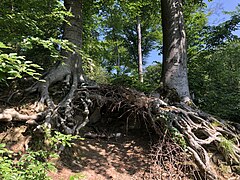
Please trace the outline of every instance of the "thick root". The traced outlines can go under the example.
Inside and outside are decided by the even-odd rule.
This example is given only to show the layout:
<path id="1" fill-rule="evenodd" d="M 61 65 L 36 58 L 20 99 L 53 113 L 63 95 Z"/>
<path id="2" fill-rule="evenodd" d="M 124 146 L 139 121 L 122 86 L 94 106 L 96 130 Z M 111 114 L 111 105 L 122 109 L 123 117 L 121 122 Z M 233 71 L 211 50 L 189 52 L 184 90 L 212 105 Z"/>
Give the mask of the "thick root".
<path id="1" fill-rule="evenodd" d="M 138 126 L 139 123 L 147 127 L 149 131 L 154 131 L 159 137 L 159 139 L 164 139 L 164 133 L 167 127 L 169 132 L 173 132 L 172 137 L 184 143 L 184 149 L 187 153 L 191 154 L 199 171 L 204 179 L 217 179 L 222 170 L 219 168 L 221 161 L 231 167 L 239 168 L 240 157 L 239 138 L 239 124 L 220 121 L 208 114 L 204 113 L 197 109 L 183 104 L 178 104 L 174 106 L 170 106 L 157 97 L 147 96 L 136 91 L 119 87 L 104 86 L 91 88 L 79 87 L 73 76 L 71 87 L 67 95 L 56 105 L 52 108 L 48 108 L 44 113 L 40 115 L 45 117 L 45 122 L 53 127 L 62 131 L 67 134 L 77 134 L 89 123 L 94 124 L 101 123 L 106 124 L 109 119 L 113 121 L 116 119 L 115 123 L 119 123 L 124 122 L 126 131 L 130 128 L 140 127 L 143 128 L 143 126 Z M 39 114 L 33 116 L 23 115 L 15 111 L 6 110 L 0 114 L 0 119 L 7 121 L 15 120 L 20 120 L 37 119 Z"/>
<path id="2" fill-rule="evenodd" d="M 187 148 L 193 156 L 198 167 L 203 177 L 207 179 L 217 179 L 218 175 L 217 171 L 209 154 L 221 154 L 222 157 L 224 157 L 226 163 L 230 166 L 235 165 L 239 165 L 240 160 L 239 147 L 239 136 L 236 134 L 240 133 L 233 127 L 225 122 L 221 122 L 217 120 L 213 117 L 204 113 L 200 112 L 199 110 L 195 110 L 190 107 L 180 105 L 179 107 L 170 107 L 160 108 L 158 113 L 154 115 L 152 113 L 151 115 L 154 127 L 154 129 L 158 129 L 156 121 L 160 120 L 165 121 L 170 129 L 177 129 L 183 136 L 188 146 Z M 163 114 L 166 116 L 163 118 L 156 118 Z"/>
<path id="3" fill-rule="evenodd" d="M 58 63 L 55 68 L 53 68 L 48 72 L 44 78 L 44 82 L 39 82 L 35 84 L 26 91 L 30 92 L 34 92 L 36 91 L 40 92 L 40 101 L 36 103 L 35 108 L 36 112 L 45 112 L 45 119 L 44 123 L 47 127 L 52 128 L 61 129 L 64 133 L 71 134 L 77 134 L 79 130 L 87 124 L 89 120 L 88 119 L 89 109 L 88 111 L 89 101 L 90 101 L 88 97 L 81 97 L 80 98 L 76 92 L 79 84 L 82 85 L 84 81 L 84 77 L 81 69 L 80 71 L 78 65 L 81 61 L 81 58 L 74 53 L 67 52 L 68 58 L 64 59 L 65 63 Z M 68 91 L 62 98 L 62 100 L 58 103 L 54 102 L 51 96 L 50 97 L 49 89 L 52 84 L 57 82 L 62 82 L 62 80 L 64 84 L 61 83 L 61 90 L 63 86 L 67 87 Z M 80 115 L 82 117 L 78 120 L 74 119 L 75 114 L 74 110 L 75 106 L 81 106 L 81 111 Z M 73 100 L 79 97 L 80 101 L 78 105 L 73 104 Z"/>
<path id="4" fill-rule="evenodd" d="M 10 109 L 6 109 L 1 113 L 0 114 L 0 121 L 8 122 L 13 121 L 21 121 L 26 122 L 30 124 L 36 124 L 36 121 L 40 119 L 43 115 L 45 113 L 40 113 L 32 115 L 22 114 L 16 111 L 16 110 L 12 108 Z"/>

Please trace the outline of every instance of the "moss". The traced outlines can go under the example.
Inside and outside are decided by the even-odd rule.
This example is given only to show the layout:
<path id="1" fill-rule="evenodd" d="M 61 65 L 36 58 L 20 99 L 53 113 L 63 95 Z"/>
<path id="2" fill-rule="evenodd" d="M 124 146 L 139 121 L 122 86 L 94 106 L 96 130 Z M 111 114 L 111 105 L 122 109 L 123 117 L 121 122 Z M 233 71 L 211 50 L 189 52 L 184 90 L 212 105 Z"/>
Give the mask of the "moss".
<path id="1" fill-rule="evenodd" d="M 222 137 L 221 136 L 219 145 L 223 151 L 224 155 L 225 156 L 227 161 L 229 160 L 231 164 L 236 163 L 238 163 L 239 162 L 237 156 L 236 158 L 234 147 L 235 145 L 233 141 L 231 140 L 226 139 L 225 137 Z"/>
<path id="2" fill-rule="evenodd" d="M 234 142 L 225 138 L 226 137 L 221 137 L 221 140 L 219 145 L 226 151 L 224 152 L 231 153 L 229 154 L 234 155 Z"/>
<path id="3" fill-rule="evenodd" d="M 221 126 L 221 123 L 217 121 L 215 121 L 211 123 L 212 126 L 217 127 Z"/>

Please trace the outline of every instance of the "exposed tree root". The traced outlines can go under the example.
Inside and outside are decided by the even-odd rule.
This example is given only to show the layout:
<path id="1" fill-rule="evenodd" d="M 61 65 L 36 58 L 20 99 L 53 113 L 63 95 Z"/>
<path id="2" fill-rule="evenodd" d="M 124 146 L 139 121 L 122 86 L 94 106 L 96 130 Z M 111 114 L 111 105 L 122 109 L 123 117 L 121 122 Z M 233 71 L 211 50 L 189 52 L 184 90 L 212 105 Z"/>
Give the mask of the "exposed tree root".
<path id="1" fill-rule="evenodd" d="M 63 51 L 62 53 L 65 54 L 64 62 L 60 62 L 59 64 L 56 64 L 56 67 L 50 70 L 48 74 L 44 78 L 44 82 L 39 82 L 35 84 L 30 88 L 26 90 L 29 92 L 33 92 L 37 91 L 40 92 L 40 101 L 36 103 L 35 111 L 40 112 L 45 112 L 45 120 L 44 124 L 49 128 L 54 128 L 61 129 L 64 133 L 71 134 L 78 134 L 79 130 L 86 125 L 89 121 L 88 117 L 89 111 L 89 106 L 91 102 L 86 91 L 77 91 L 79 85 L 80 87 L 84 81 L 83 72 L 81 68 L 81 58 L 78 53 L 72 52 L 67 52 Z M 62 82 L 68 87 L 68 91 L 61 100 L 57 103 L 51 98 L 49 90 L 50 86 L 57 82 Z M 80 100 L 76 106 L 80 106 L 81 116 L 82 120 L 74 120 L 74 110 L 75 106 L 73 103 L 74 99 Z"/>
<path id="2" fill-rule="evenodd" d="M 118 124 L 122 123 L 127 131 L 132 128 L 134 129 L 138 128 L 147 127 L 149 131 L 155 131 L 162 143 L 164 138 L 164 133 L 167 129 L 170 138 L 174 139 L 181 147 L 171 156 L 172 158 L 177 151 L 181 154 L 186 152 L 192 155 L 202 177 L 206 179 L 217 179 L 221 174 L 221 169 L 217 168 L 221 162 L 230 167 L 239 167 L 240 158 L 239 135 L 239 124 L 235 123 L 226 122 L 222 120 L 220 121 L 208 114 L 204 113 L 197 109 L 183 104 L 177 104 L 174 106 L 169 106 L 159 98 L 148 96 L 130 89 L 119 87 L 106 86 L 85 88 L 78 84 L 77 78 L 72 77 L 72 84 L 68 93 L 58 104 L 54 104 L 39 114 L 27 116 L 19 113 L 15 110 L 5 110 L 0 115 L 0 119 L 5 121 L 18 120 L 37 120 L 39 116 L 45 116 L 44 122 L 51 125 L 51 127 L 59 130 L 67 134 L 79 134 L 82 128 L 89 124 L 92 125 L 100 123 L 107 124 Z M 101 137 L 97 134 L 93 134 L 92 138 L 97 137 Z M 161 142 L 159 147 L 164 146 Z M 104 135 L 103 137 L 109 137 Z"/>
<path id="3" fill-rule="evenodd" d="M 33 115 L 22 114 L 16 111 L 15 109 L 11 108 L 10 109 L 6 109 L 1 113 L 0 114 L 0 121 L 4 121 L 8 122 L 13 121 L 24 121 L 22 122 L 27 121 L 25 122 L 30 123 L 32 124 L 36 123 L 35 121 L 40 119 L 43 115 L 44 117 L 44 113 L 33 114 Z"/>
<path id="4" fill-rule="evenodd" d="M 170 132 L 166 127 L 162 129 L 166 129 L 162 131 L 162 136 L 159 140 L 159 142 L 153 145 L 151 157 L 154 164 L 153 168 L 151 170 L 153 175 L 153 179 L 187 179 L 191 178 L 198 179 L 195 177 L 199 177 L 198 171 L 195 164 L 193 163 L 191 159 L 191 155 L 187 154 L 180 145 L 173 141 L 173 139 Z"/>
<path id="5" fill-rule="evenodd" d="M 156 121 L 163 120 L 167 122 L 169 129 L 177 129 L 183 136 L 186 141 L 188 146 L 187 148 L 193 156 L 198 167 L 203 176 L 207 179 L 217 179 L 217 173 L 212 163 L 209 153 L 219 153 L 225 158 L 225 162 L 229 165 L 239 165 L 240 160 L 239 137 L 239 131 L 225 122 L 220 122 L 211 116 L 203 113 L 198 110 L 195 110 L 189 107 L 183 106 L 179 104 L 179 107 L 170 107 L 166 112 L 166 108 L 161 108 L 161 112 L 156 115 L 152 120 L 155 129 L 159 129 Z M 222 141 L 225 140 L 225 143 L 230 143 L 224 147 L 225 146 L 220 144 L 224 142 Z M 155 118 L 162 115 L 166 115 L 161 118 Z M 234 139 L 235 143 L 231 143 Z M 158 134 L 160 132 L 156 131 Z"/>

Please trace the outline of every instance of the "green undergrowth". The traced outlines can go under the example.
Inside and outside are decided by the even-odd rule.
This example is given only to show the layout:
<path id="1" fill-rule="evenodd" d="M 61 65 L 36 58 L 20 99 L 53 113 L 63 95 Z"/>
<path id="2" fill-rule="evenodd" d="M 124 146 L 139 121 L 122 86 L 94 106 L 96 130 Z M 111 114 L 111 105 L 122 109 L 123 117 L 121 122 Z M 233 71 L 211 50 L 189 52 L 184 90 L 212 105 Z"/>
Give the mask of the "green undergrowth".
<path id="1" fill-rule="evenodd" d="M 50 129 L 45 129 L 43 138 L 37 142 L 41 148 L 37 149 L 28 149 L 25 153 L 20 152 L 16 153 L 8 149 L 5 143 L 0 143 L 0 179 L 3 180 L 45 180 L 52 179 L 46 174 L 50 171 L 55 171 L 57 170 L 54 163 L 53 159 L 59 159 L 59 153 L 60 147 L 71 147 L 73 143 L 72 144 L 72 140 L 77 139 L 82 139 L 78 136 L 66 135 L 59 132 L 48 130 Z M 71 180 L 81 179 L 82 175 L 76 174 L 70 177 Z"/>
<path id="2" fill-rule="evenodd" d="M 225 154 L 229 156 L 226 156 L 230 158 L 232 163 L 230 164 L 234 163 L 238 163 L 239 165 L 239 162 L 235 154 L 235 150 L 234 148 L 235 144 L 233 140 L 226 139 L 226 138 L 222 136 L 220 139 L 221 139 L 219 145 Z"/>

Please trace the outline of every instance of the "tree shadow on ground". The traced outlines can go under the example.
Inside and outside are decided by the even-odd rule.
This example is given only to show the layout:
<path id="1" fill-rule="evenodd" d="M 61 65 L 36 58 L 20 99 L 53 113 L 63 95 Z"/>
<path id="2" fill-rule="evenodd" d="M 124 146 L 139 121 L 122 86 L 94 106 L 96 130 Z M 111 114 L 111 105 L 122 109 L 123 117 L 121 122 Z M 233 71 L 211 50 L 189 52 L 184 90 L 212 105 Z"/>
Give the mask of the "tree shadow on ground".
<path id="1" fill-rule="evenodd" d="M 74 172 L 85 172 L 89 176 L 88 179 L 119 179 L 130 178 L 141 179 L 150 173 L 150 153 L 149 135 L 145 132 L 129 132 L 128 135 L 124 135 L 118 138 L 104 139 L 97 138 L 95 139 L 86 139 L 82 141 L 77 141 L 73 147 L 66 149 L 62 157 L 62 160 L 65 166 L 66 166 Z"/>

